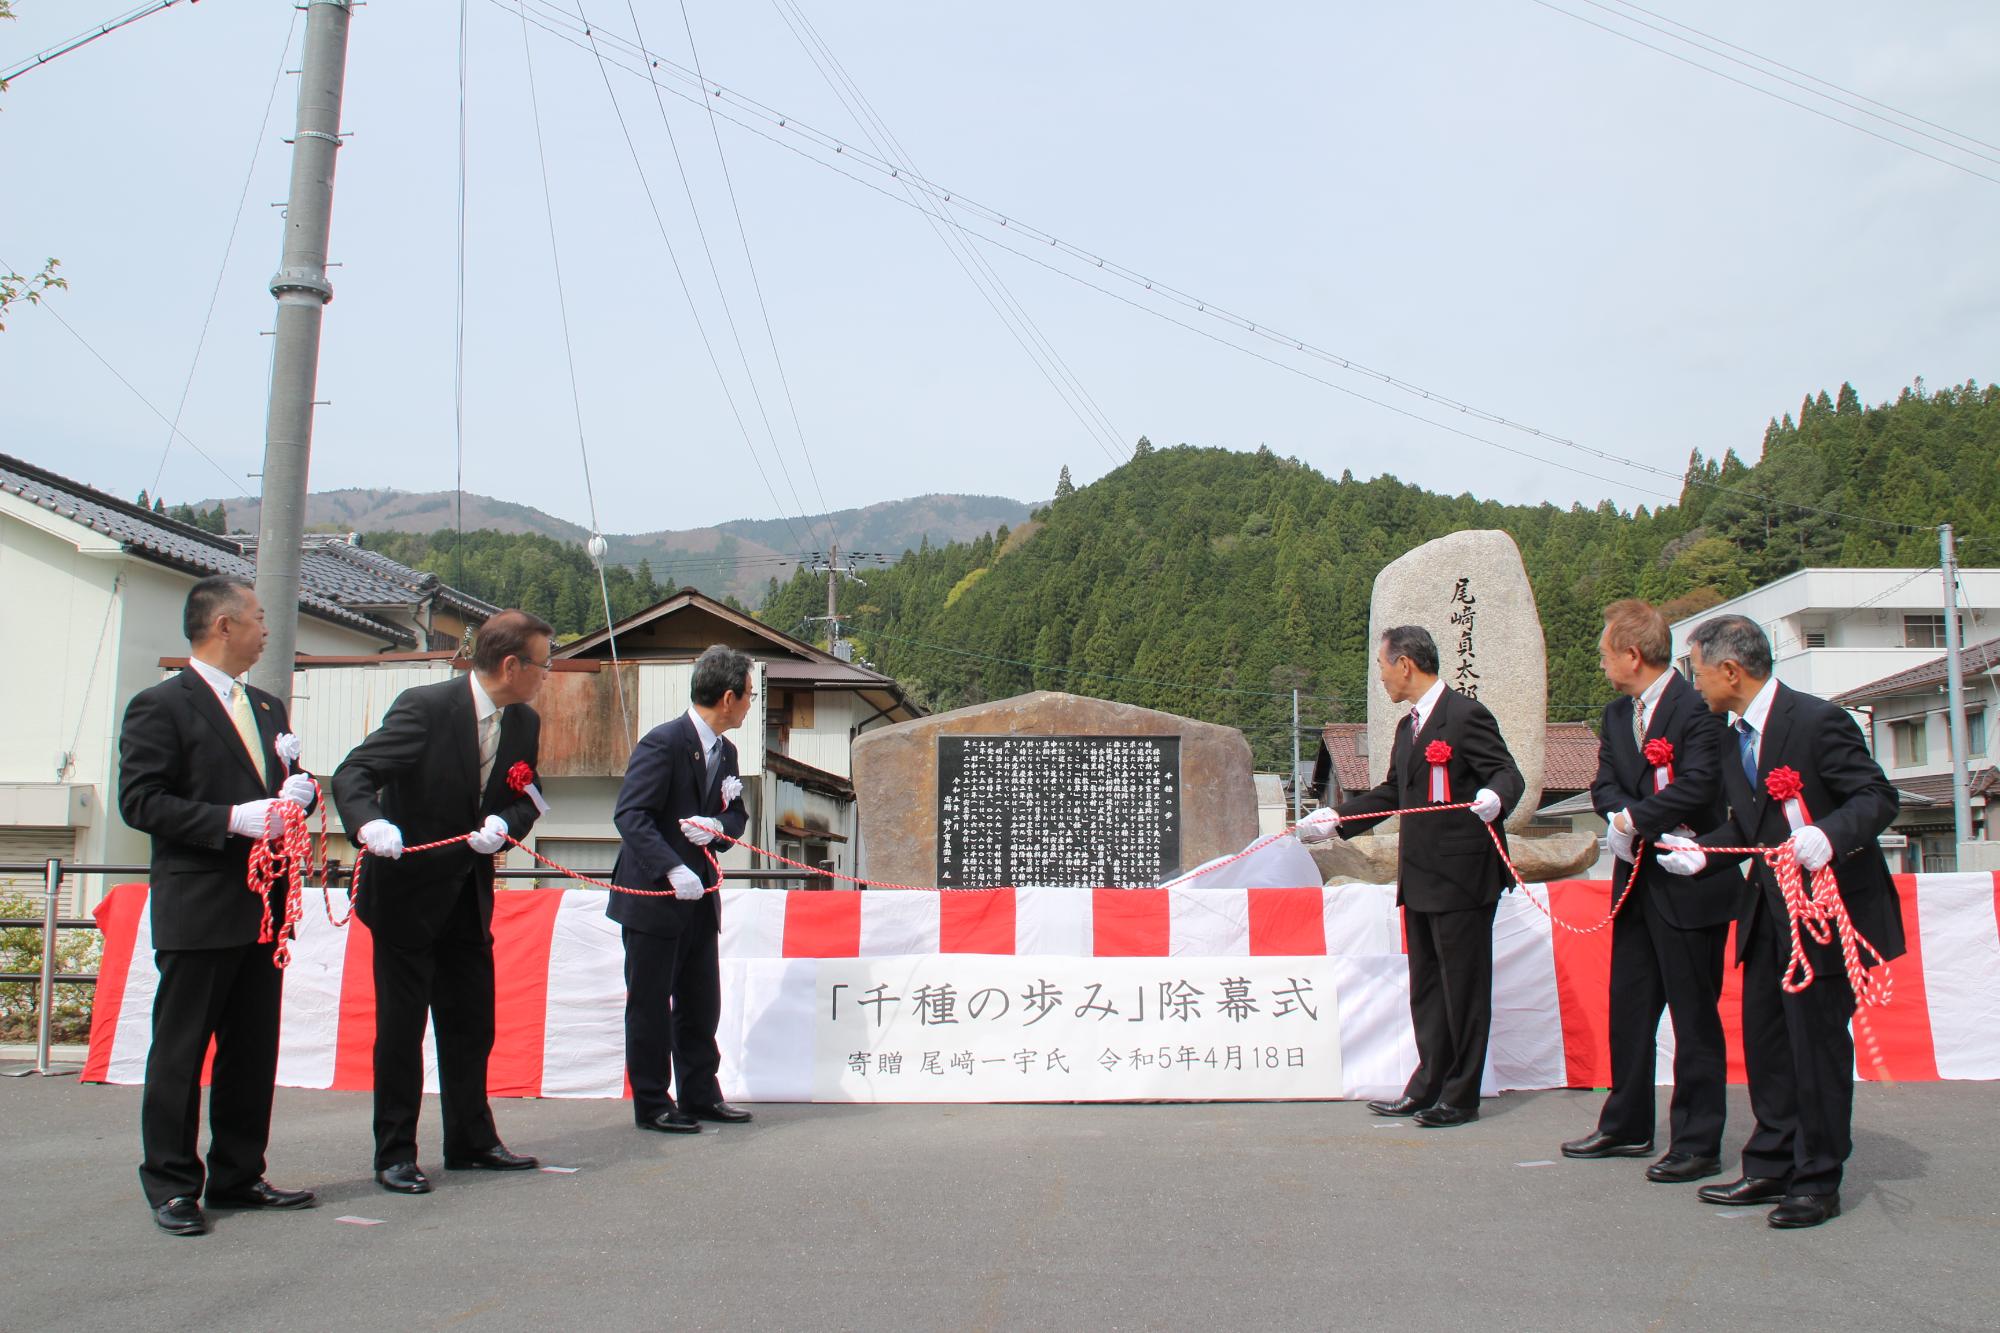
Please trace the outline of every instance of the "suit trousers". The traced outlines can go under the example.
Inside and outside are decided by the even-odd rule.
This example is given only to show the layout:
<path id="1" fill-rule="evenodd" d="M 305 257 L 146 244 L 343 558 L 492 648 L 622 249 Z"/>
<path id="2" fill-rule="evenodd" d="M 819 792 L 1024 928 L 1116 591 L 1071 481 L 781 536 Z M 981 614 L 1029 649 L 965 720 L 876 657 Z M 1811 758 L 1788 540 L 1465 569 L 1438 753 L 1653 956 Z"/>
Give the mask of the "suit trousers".
<path id="1" fill-rule="evenodd" d="M 625 1019 L 627 1075 L 633 1092 L 635 1118 L 651 1120 L 676 1106 L 667 1083 L 671 1071 L 674 1092 L 683 1106 L 705 1106 L 722 1100 L 717 1074 L 721 1058 L 715 1037 L 721 1008 L 717 926 L 713 903 L 705 901 L 680 914 L 683 928 L 672 934 L 656 934 L 623 927 L 627 992 Z"/>
<path id="2" fill-rule="evenodd" d="M 198 1197 L 206 1184 L 213 1193 L 226 1194 L 248 1188 L 263 1178 L 278 1052 L 282 975 L 273 962 L 273 945 L 266 943 L 213 949 L 157 950 L 159 980 L 152 1011 L 152 1032 L 141 1104 L 142 1162 L 139 1175 L 149 1204 L 156 1207 L 177 1196 Z M 209 1100 L 210 1144 L 205 1175 L 198 1153 L 202 1072 L 212 1037 L 215 1045 Z"/>
<path id="3" fill-rule="evenodd" d="M 1613 924 L 1609 1011 L 1611 1086 L 1597 1129 L 1627 1142 L 1652 1141 L 1655 1124 L 1656 1033 L 1663 1010 L 1671 1013 L 1674 1033 L 1674 1086 L 1669 1109 L 1670 1151 L 1719 1157 L 1726 1112 L 1726 1048 L 1718 1005 L 1725 969 L 1728 924 L 1688 929 L 1672 926 L 1662 916 L 1650 886 L 1642 885 Z"/>
<path id="4" fill-rule="evenodd" d="M 1803 993 L 1786 994 L 1779 985 L 1791 948 L 1782 910 L 1773 911 L 1767 894 L 1757 914 L 1743 962 L 1743 1031 L 1750 1100 L 1756 1124 L 1742 1154 L 1745 1175 L 1786 1180 L 1788 1194 L 1821 1195 L 1837 1192 L 1852 1147 L 1851 1130 L 1854 1080 L 1854 1047 L 1849 1025 L 1856 1005 L 1836 940 L 1824 946 L 1804 940 L 1814 976 Z"/>
<path id="5" fill-rule="evenodd" d="M 487 1071 L 495 1035 L 495 976 L 491 941 L 479 915 L 477 886 L 469 874 L 437 939 L 426 945 L 406 947 L 374 940 L 373 968 L 376 996 L 376 1030 L 373 1054 L 375 1169 L 417 1161 L 417 1128 L 424 1086 L 423 1043 L 427 1018 L 435 1029 L 444 1154 L 448 1160 L 481 1153 L 500 1144 L 487 1096 Z"/>
<path id="6" fill-rule="evenodd" d="M 1411 1010 L 1419 1061 L 1404 1094 L 1424 1106 L 1442 1105 L 1470 1111 L 1478 1108 L 1491 1021 L 1492 933 L 1496 904 L 1465 910 L 1426 913 L 1405 907 L 1404 920 L 1407 944 Z"/>

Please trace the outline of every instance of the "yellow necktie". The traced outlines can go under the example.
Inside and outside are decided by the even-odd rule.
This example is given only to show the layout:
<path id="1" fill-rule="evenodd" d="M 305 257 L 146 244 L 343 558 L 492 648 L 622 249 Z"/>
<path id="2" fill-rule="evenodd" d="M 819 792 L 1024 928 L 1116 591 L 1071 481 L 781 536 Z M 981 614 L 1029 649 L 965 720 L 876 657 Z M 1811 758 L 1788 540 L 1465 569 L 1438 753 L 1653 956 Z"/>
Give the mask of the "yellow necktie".
<path id="1" fill-rule="evenodd" d="M 230 713 L 236 729 L 252 760 L 261 782 L 268 786 L 268 772 L 262 749 L 261 737 L 246 689 L 239 683 L 232 685 L 230 700 Z"/>

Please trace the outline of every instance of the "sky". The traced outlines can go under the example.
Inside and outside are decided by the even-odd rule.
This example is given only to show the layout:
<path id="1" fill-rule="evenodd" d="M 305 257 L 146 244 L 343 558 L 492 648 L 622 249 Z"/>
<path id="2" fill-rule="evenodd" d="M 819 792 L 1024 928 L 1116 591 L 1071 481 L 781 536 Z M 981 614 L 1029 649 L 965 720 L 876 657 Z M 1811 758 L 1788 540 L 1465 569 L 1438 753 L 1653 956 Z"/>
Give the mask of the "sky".
<path id="1" fill-rule="evenodd" d="M 2000 372 L 2000 148 L 1970 155 L 1940 127 L 2000 145 L 2000 8 L 1985 0 L 1729 2 L 1593 0 L 1417 0 L 1396 4 L 826 4 L 808 0 L 464 0 L 465 222 L 458 225 L 461 7 L 435 1 L 355 10 L 344 109 L 311 473 L 314 487 L 467 488 L 613 533 L 805 514 L 939 491 L 1047 499 L 1063 466 L 1082 485 L 1115 467 L 1137 440 L 1277 451 L 1317 468 L 1513 502 L 1656 504 L 1673 498 L 1690 449 L 1756 455 L 1766 421 L 1850 380 L 1866 402 Z M 144 488 L 173 502 L 254 491 L 261 466 L 276 268 L 304 23 L 287 0 L 203 0 L 163 10 L 17 78 L 0 98 L 0 264 L 21 272 L 57 255 L 71 287 L 0 331 L 0 450 L 129 497 Z M 0 24 L 0 69 L 133 8 L 122 0 L 16 0 L 17 22 Z M 1930 123 L 1896 128 L 1726 60 L 1639 24 L 1728 43 Z M 826 71 L 860 93 L 902 149 L 892 176 Z M 465 265 L 462 441 L 454 410 L 460 254 Z M 909 201 L 905 171 L 925 183 L 952 230 Z M 659 96 L 630 49 L 639 36 L 659 62 Z M 682 97 L 697 59 L 711 97 Z"/>

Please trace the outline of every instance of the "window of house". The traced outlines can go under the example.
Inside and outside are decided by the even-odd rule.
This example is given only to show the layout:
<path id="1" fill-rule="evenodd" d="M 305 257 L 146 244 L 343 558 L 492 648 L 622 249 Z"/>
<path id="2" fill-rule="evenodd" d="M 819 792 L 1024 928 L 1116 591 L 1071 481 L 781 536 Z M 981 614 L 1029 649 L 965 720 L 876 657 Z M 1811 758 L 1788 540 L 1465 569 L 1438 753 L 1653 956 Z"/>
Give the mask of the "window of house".
<path id="1" fill-rule="evenodd" d="M 1893 722 L 1890 729 L 1893 740 L 1895 767 L 1902 768 L 1920 766 L 1928 763 L 1926 719 L 1918 718 L 1913 720 Z"/>
<path id="2" fill-rule="evenodd" d="M 1968 746 L 1968 755 L 1972 757 L 1983 757 L 1987 755 L 1986 716 L 1984 709 L 1968 711 L 1966 718 L 1966 723 Z"/>
<path id="3" fill-rule="evenodd" d="M 1905 614 L 1903 618 L 1905 641 L 1905 646 L 1911 648 L 1946 648 L 1946 629 L 1945 618 L 1942 613 L 1926 614 Z M 1962 613 L 1958 622 L 1962 640 L 1964 628 Z"/>

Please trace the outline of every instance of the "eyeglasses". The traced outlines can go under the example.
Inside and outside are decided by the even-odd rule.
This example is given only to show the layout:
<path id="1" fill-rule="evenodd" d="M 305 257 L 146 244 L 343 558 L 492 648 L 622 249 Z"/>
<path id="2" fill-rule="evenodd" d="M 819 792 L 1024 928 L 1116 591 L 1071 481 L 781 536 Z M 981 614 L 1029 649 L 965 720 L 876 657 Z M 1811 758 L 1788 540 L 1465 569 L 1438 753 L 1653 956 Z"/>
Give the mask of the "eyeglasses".
<path id="1" fill-rule="evenodd" d="M 526 658 L 517 659 L 525 666 L 533 667 L 546 673 L 552 671 L 553 663 L 553 657 L 549 659 L 537 662 Z"/>

